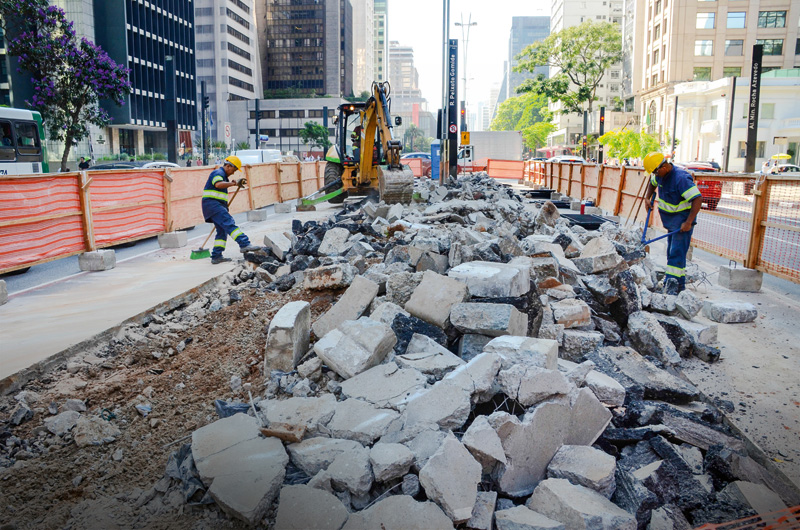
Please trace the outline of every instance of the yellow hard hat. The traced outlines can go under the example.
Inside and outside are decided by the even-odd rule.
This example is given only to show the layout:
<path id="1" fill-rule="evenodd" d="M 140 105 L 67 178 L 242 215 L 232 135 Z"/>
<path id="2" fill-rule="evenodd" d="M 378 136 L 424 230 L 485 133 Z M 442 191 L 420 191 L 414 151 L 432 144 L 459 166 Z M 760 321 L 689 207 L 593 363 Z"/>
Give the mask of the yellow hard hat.
<path id="1" fill-rule="evenodd" d="M 233 166 L 238 170 L 240 170 L 242 165 L 241 161 L 237 156 L 231 155 L 232 156 L 228 156 L 225 160 L 225 163 L 228 163 Z"/>
<path id="2" fill-rule="evenodd" d="M 646 172 L 648 174 L 655 172 L 664 162 L 665 158 L 664 154 L 657 152 L 651 152 L 646 155 L 643 162 L 643 165 Z"/>

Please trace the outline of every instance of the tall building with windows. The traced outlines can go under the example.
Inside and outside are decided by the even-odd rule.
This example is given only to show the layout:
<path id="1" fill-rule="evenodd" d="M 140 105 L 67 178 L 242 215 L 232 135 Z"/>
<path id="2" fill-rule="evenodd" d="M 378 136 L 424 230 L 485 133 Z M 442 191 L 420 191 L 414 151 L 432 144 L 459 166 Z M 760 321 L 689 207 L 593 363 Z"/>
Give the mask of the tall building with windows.
<path id="1" fill-rule="evenodd" d="M 512 70 L 519 62 L 516 58 L 527 46 L 544 39 L 550 34 L 550 16 L 514 16 L 512 20 L 508 48 L 508 62 L 509 66 L 507 74 L 505 99 L 517 97 L 516 90 L 526 79 L 542 74 L 546 77 L 550 74 L 548 66 L 536 67 L 532 73 L 517 73 Z"/>
<path id="2" fill-rule="evenodd" d="M 209 136 L 212 140 L 225 141 L 224 124 L 230 123 L 228 101 L 249 100 L 263 97 L 262 82 L 257 42 L 257 31 L 254 0 L 194 0 L 198 102 L 201 82 L 205 81 L 207 95 L 209 99 Z"/>
<path id="3" fill-rule="evenodd" d="M 388 16 L 388 0 L 374 0 L 374 10 L 375 14 L 374 31 L 374 80 L 380 82 L 388 80 Z"/>
<path id="4" fill-rule="evenodd" d="M 393 116 L 400 116 L 403 120 L 402 126 L 395 128 L 395 137 L 400 138 L 409 125 L 413 124 L 425 131 L 426 136 L 435 136 L 435 119 L 428 110 L 428 103 L 422 96 L 419 86 L 419 75 L 414 63 L 414 49 L 408 46 L 402 46 L 396 41 L 391 41 L 389 47 L 389 80 L 391 88 L 391 111 Z"/>
<path id="5" fill-rule="evenodd" d="M 674 108 L 674 85 L 685 81 L 713 81 L 725 77 L 737 76 L 749 77 L 752 60 L 752 46 L 763 43 L 763 72 L 779 69 L 789 69 L 800 65 L 800 44 L 798 30 L 800 15 L 800 5 L 790 0 L 764 0 L 760 1 L 728 0 L 707 1 L 687 0 L 643 0 L 643 9 L 636 13 L 636 24 L 645 29 L 644 53 L 637 68 L 641 86 L 639 108 L 648 131 L 655 134 L 672 133 Z"/>
<path id="6" fill-rule="evenodd" d="M 375 79 L 375 59 L 374 55 L 375 49 L 374 40 L 375 12 L 373 0 L 351 0 L 353 8 L 353 57 L 354 91 L 357 95 L 363 91 L 369 91 L 372 83 Z"/>

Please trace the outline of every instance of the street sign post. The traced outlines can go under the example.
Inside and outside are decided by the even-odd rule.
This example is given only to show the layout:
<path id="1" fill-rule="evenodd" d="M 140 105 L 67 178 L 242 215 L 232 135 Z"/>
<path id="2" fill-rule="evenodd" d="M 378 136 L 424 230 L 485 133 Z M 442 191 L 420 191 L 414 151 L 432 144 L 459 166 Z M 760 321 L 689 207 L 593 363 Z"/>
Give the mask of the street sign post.
<path id="1" fill-rule="evenodd" d="M 469 145 L 470 143 L 470 133 L 462 130 L 461 135 L 461 145 Z"/>
<path id="2" fill-rule="evenodd" d="M 225 122 L 224 125 L 224 138 L 226 145 L 228 145 L 229 149 L 232 148 L 231 143 L 232 136 L 231 125 L 229 122 Z"/>

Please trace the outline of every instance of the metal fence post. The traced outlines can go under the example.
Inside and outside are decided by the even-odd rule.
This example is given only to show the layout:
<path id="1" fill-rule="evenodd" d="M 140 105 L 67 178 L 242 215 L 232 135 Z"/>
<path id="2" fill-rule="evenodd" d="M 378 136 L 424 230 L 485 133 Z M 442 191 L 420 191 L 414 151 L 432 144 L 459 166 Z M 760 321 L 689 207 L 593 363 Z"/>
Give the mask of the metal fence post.
<path id="1" fill-rule="evenodd" d="M 763 221 L 765 220 L 767 211 L 767 205 L 769 200 L 770 188 L 771 183 L 768 176 L 765 176 L 763 181 L 755 186 L 753 190 L 754 203 L 746 256 L 744 263 L 745 268 L 755 269 L 758 264 L 763 239 L 764 231 Z"/>

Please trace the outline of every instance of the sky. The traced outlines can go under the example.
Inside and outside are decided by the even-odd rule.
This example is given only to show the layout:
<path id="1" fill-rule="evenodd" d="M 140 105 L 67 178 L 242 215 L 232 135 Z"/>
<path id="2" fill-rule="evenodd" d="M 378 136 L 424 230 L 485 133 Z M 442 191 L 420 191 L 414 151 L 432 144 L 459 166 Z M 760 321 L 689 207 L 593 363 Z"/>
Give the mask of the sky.
<path id="1" fill-rule="evenodd" d="M 488 100 L 491 88 L 502 81 L 503 65 L 508 53 L 509 33 L 513 16 L 536 16 L 549 15 L 550 0 L 450 0 L 450 39 L 459 39 L 459 100 L 463 99 L 464 49 L 462 38 L 462 27 L 455 26 L 455 22 L 462 22 L 466 25 L 470 20 L 478 25 L 469 27 L 467 47 L 467 90 L 468 106 L 471 112 L 476 111 L 478 101 Z M 435 112 L 441 105 L 443 26 L 443 0 L 388 0 L 389 20 L 388 26 L 389 40 L 413 48 L 415 65 L 419 74 L 419 83 L 423 97 L 427 99 L 430 111 Z"/>

